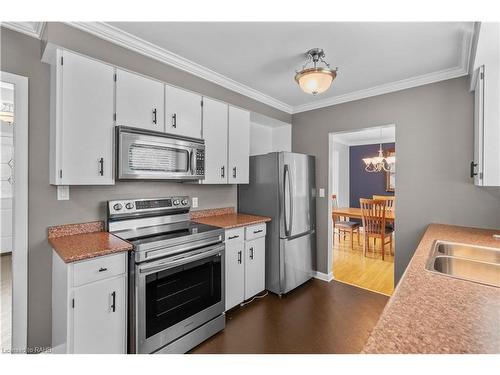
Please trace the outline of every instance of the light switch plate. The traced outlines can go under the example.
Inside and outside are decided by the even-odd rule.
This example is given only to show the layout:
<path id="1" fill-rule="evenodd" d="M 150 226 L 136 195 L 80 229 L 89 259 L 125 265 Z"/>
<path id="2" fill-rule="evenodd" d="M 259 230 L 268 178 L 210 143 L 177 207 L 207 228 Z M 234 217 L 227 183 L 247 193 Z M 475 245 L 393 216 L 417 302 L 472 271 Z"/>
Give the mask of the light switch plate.
<path id="1" fill-rule="evenodd" d="M 319 191 L 319 197 L 325 197 L 325 190 L 324 188 L 320 188 Z"/>
<path id="2" fill-rule="evenodd" d="M 197 208 L 198 206 L 198 197 L 192 197 L 192 208 Z"/>
<path id="3" fill-rule="evenodd" d="M 57 199 L 60 200 L 69 200 L 69 186 L 67 185 L 59 185 L 61 186 L 57 186 Z"/>

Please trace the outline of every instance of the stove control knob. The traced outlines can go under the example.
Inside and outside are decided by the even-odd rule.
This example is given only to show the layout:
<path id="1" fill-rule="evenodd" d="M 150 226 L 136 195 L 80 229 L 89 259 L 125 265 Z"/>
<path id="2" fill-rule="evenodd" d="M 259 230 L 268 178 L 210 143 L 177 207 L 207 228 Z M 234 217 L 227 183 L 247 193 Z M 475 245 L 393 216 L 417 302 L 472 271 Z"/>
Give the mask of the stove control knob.
<path id="1" fill-rule="evenodd" d="M 134 204 L 130 202 L 128 203 L 127 203 L 125 207 L 128 209 L 132 209 L 134 208 Z"/>
<path id="2" fill-rule="evenodd" d="M 182 205 L 187 205 L 188 204 L 188 200 L 187 199 L 183 199 L 182 201 Z"/>
<path id="3" fill-rule="evenodd" d="M 123 207 L 121 203 L 116 203 L 115 205 L 114 203 L 113 209 L 116 211 L 118 211 L 122 209 Z"/>
<path id="4" fill-rule="evenodd" d="M 177 199 L 176 198 L 173 202 L 174 205 L 176 206 L 180 204 L 180 201 Z"/>

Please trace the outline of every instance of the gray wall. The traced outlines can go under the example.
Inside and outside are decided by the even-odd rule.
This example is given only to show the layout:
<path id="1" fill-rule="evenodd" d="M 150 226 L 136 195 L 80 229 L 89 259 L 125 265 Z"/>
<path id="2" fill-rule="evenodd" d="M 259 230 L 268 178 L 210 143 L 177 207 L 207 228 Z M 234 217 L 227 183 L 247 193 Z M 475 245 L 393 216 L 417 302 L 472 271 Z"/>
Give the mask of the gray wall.
<path id="1" fill-rule="evenodd" d="M 173 183 L 130 182 L 117 184 L 114 186 L 70 187 L 70 201 L 56 201 L 56 188 L 49 184 L 49 66 L 40 62 L 41 41 L 4 28 L 0 28 L 1 40 L 1 70 L 28 77 L 29 82 L 29 228 L 28 335 L 28 343 L 30 347 L 51 345 L 51 251 L 46 238 L 47 227 L 60 224 L 82 222 L 99 219 L 105 219 L 105 209 L 104 204 L 106 200 L 141 196 L 148 197 L 183 194 L 199 197 L 200 208 L 236 206 L 236 186 L 202 186 Z M 169 82 L 287 122 L 291 122 L 291 116 L 206 81 L 78 31 L 60 24 L 49 24 L 44 36 L 66 47 L 115 64 L 150 75 Z"/>
<path id="2" fill-rule="evenodd" d="M 463 77 L 397 92 L 292 115 L 292 151 L 316 155 L 316 187 L 328 188 L 328 132 L 352 130 L 395 123 L 398 171 L 397 180 L 395 281 L 399 280 L 414 252 L 421 236 L 429 223 L 443 223 L 486 228 L 500 228 L 500 202 L 498 189 L 486 189 L 473 186 L 469 175 L 469 165 L 473 155 L 473 95 L 468 92 L 468 79 Z M 317 199 L 317 265 L 319 271 L 328 273 L 332 266 L 327 264 L 328 246 L 328 202 L 326 197 Z"/>

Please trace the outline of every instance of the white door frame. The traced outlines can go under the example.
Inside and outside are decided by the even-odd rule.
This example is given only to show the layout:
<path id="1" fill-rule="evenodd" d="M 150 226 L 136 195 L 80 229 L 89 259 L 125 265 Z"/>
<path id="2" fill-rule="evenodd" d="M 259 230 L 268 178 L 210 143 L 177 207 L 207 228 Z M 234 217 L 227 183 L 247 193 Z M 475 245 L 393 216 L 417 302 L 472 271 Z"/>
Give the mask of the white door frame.
<path id="1" fill-rule="evenodd" d="M 18 75 L 0 71 L 0 81 L 11 83 L 15 86 L 14 93 L 14 160 L 15 164 L 14 173 L 13 216 L 12 288 L 12 353 L 25 353 L 27 348 L 28 268 L 28 78 Z"/>
<path id="2" fill-rule="evenodd" d="M 335 275 L 333 271 L 333 231 L 332 208 L 332 203 L 330 198 L 334 191 L 335 165 L 333 161 L 334 156 L 333 143 L 335 139 L 335 135 L 358 132 L 375 128 L 381 128 L 392 127 L 397 128 L 395 123 L 390 123 L 392 124 L 376 125 L 368 127 L 334 132 L 329 132 L 328 143 L 329 152 L 328 167 L 328 219 L 328 249 L 327 253 L 328 277 L 329 280 L 335 280 Z"/>

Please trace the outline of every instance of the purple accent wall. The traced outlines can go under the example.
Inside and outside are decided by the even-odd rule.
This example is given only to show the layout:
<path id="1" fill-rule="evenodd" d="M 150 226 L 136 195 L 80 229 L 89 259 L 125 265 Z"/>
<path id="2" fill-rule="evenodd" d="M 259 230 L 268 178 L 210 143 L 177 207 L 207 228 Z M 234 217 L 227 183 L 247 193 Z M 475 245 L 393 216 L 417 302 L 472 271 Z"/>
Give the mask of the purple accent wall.
<path id="1" fill-rule="evenodd" d="M 368 157 L 376 156 L 378 154 L 379 144 L 369 144 L 371 145 L 350 146 L 349 151 L 349 171 L 350 193 L 350 207 L 360 207 L 359 202 L 359 198 L 371 198 L 373 194 L 380 195 L 394 195 L 394 193 L 388 192 L 385 189 L 385 173 L 383 172 L 372 173 L 366 172 L 364 163 L 362 159 Z M 395 149 L 395 143 L 384 143 L 381 148 L 385 151 L 391 149 Z"/>

